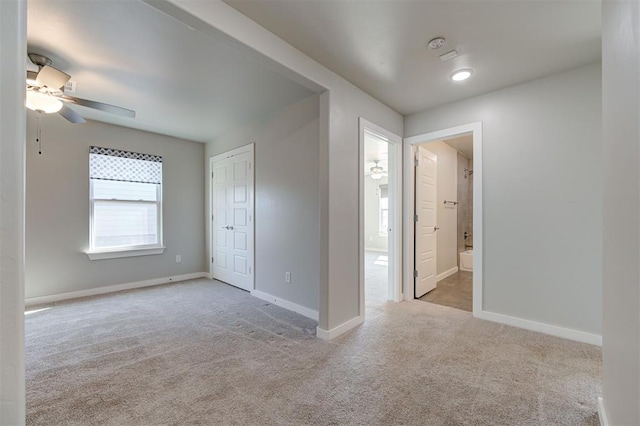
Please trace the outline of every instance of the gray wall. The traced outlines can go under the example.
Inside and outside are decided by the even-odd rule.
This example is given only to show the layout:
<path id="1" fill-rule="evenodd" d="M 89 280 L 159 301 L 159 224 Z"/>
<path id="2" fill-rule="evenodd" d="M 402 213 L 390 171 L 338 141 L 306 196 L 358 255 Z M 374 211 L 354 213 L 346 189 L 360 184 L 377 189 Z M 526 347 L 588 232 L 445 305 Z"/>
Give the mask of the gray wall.
<path id="1" fill-rule="evenodd" d="M 478 121 L 483 121 L 483 152 L 484 310 L 520 318 L 600 335 L 602 331 L 602 210 L 601 81 L 600 64 L 595 64 L 408 116 L 405 120 L 405 137 Z"/>
<path id="2" fill-rule="evenodd" d="M 204 186 L 202 181 L 204 148 L 203 144 L 97 122 L 89 121 L 85 124 L 71 124 L 55 113 L 41 116 L 43 153 L 39 156 L 35 139 L 36 122 L 34 113 L 29 111 L 27 123 L 27 175 L 26 256 L 25 297 L 35 297 L 204 271 Z M 110 147 L 163 156 L 163 226 L 165 253 L 158 255 L 90 261 L 85 253 L 89 244 L 89 197 L 88 154 L 90 145 Z M 182 255 L 182 263 L 175 263 L 176 254 Z"/>
<path id="3" fill-rule="evenodd" d="M 640 112 L 640 6 L 638 2 L 604 1 L 603 7 L 603 133 L 605 178 L 604 183 L 604 266 L 603 397 L 610 425 L 640 425 L 640 273 L 639 269 L 640 249 L 640 167 L 639 162 L 640 131 L 637 123 Z"/>
<path id="4" fill-rule="evenodd" d="M 255 142 L 255 277 L 256 289 L 316 311 L 318 310 L 320 260 L 319 184 L 319 95 L 314 95 L 281 110 L 264 120 L 235 130 L 206 145 L 205 160 L 207 169 L 210 157 L 250 143 Z M 207 206 L 210 198 L 210 180 L 205 178 Z M 292 273 L 292 283 L 285 283 L 285 271 Z M 207 241 L 211 238 L 207 225 Z M 210 245 L 206 242 L 208 258 Z"/>
<path id="5" fill-rule="evenodd" d="M 194 22 L 183 10 L 242 43 L 246 46 L 245 52 L 261 62 L 280 70 L 293 79 L 317 91 L 318 85 L 328 89 L 320 95 L 320 280 L 319 327 L 322 331 L 328 331 L 359 317 L 359 271 L 358 262 L 359 230 L 358 223 L 359 135 L 358 118 L 362 117 L 402 137 L 403 117 L 333 72 L 311 59 L 230 6 L 222 2 L 196 2 L 185 0 L 169 0 L 170 4 L 182 9 L 179 14 L 167 9 L 175 18 L 202 28 L 202 24 Z M 348 323 L 353 326 L 357 321 Z"/>
<path id="6" fill-rule="evenodd" d="M 0 425 L 20 425 L 25 423 L 25 384 L 24 339 L 24 168 L 25 134 L 24 82 L 27 46 L 26 39 L 26 0 L 0 2 L 0 87 L 0 181 Z"/>

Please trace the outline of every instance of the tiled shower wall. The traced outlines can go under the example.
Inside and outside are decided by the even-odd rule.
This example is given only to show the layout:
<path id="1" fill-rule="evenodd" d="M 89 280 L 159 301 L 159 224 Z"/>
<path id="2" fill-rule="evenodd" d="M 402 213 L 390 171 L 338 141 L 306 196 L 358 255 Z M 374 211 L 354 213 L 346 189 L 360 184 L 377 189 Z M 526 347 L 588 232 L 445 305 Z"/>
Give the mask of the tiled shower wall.
<path id="1" fill-rule="evenodd" d="M 457 178 L 458 182 L 457 193 L 457 200 L 459 203 L 457 206 L 457 231 L 458 239 L 457 243 L 458 253 L 467 249 L 464 244 L 473 245 L 473 176 L 467 172 L 465 177 L 465 169 L 473 170 L 473 161 L 458 152 L 457 157 Z M 467 240 L 463 239 L 466 231 L 470 236 Z M 458 257 L 458 267 L 459 265 L 459 255 Z"/>

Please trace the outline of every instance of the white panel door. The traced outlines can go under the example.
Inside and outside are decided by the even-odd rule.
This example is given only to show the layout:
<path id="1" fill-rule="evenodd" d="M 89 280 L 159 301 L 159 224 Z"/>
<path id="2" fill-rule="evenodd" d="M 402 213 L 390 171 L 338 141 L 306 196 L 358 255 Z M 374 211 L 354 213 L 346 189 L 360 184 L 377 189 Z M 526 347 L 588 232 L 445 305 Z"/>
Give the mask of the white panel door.
<path id="1" fill-rule="evenodd" d="M 213 278 L 249 291 L 253 289 L 253 185 L 252 152 L 245 152 L 212 162 L 212 245 L 211 250 L 212 274 Z"/>
<path id="2" fill-rule="evenodd" d="M 437 155 L 422 147 L 418 147 L 415 174 L 415 211 L 417 218 L 415 225 L 415 269 L 417 273 L 415 279 L 415 298 L 418 298 L 437 287 L 436 260 L 436 254 L 437 208 L 436 204 L 437 186 Z"/>

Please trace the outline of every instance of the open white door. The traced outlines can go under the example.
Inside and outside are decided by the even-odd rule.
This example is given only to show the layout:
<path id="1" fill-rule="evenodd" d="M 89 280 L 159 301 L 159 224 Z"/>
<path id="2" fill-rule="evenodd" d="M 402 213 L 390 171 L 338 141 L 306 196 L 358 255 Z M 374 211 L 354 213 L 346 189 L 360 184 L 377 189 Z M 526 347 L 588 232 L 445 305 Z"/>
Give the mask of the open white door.
<path id="1" fill-rule="evenodd" d="M 437 208 L 436 204 L 437 186 L 437 155 L 422 147 L 418 147 L 415 165 L 415 212 L 416 216 L 415 227 L 415 290 L 415 298 L 418 298 L 437 287 L 436 262 L 436 254 Z"/>
<path id="2" fill-rule="evenodd" d="M 213 278 L 235 286 L 248 291 L 253 290 L 253 167 L 253 151 L 247 151 L 214 157 L 211 162 L 212 178 L 212 221 L 211 274 Z"/>

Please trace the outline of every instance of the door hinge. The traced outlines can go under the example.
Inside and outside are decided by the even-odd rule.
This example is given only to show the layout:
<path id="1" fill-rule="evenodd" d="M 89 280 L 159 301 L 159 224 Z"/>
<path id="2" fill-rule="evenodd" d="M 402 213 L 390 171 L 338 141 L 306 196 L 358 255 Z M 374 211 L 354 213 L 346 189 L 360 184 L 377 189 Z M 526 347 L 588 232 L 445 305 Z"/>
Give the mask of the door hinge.
<path id="1" fill-rule="evenodd" d="M 212 172 L 211 175 L 212 179 L 214 176 L 214 172 Z"/>
<path id="2" fill-rule="evenodd" d="M 420 159 L 416 158 L 414 160 L 414 166 L 417 167 L 419 166 L 419 160 Z"/>
<path id="3" fill-rule="evenodd" d="M 415 269 L 413 274 L 414 278 L 417 278 L 418 276 L 418 271 L 416 270 Z"/>
<path id="4" fill-rule="evenodd" d="M 248 164 L 249 169 L 251 170 L 252 168 L 252 164 L 250 161 Z"/>
<path id="5" fill-rule="evenodd" d="M 211 263 L 214 263 L 214 257 L 211 257 Z"/>
<path id="6" fill-rule="evenodd" d="M 414 214 L 414 222 L 418 222 L 418 214 Z"/>
<path id="7" fill-rule="evenodd" d="M 249 268 L 249 272 L 251 275 L 252 271 L 252 269 L 250 266 Z"/>
<path id="8" fill-rule="evenodd" d="M 211 220 L 214 221 L 214 216 L 213 213 L 211 216 Z"/>

